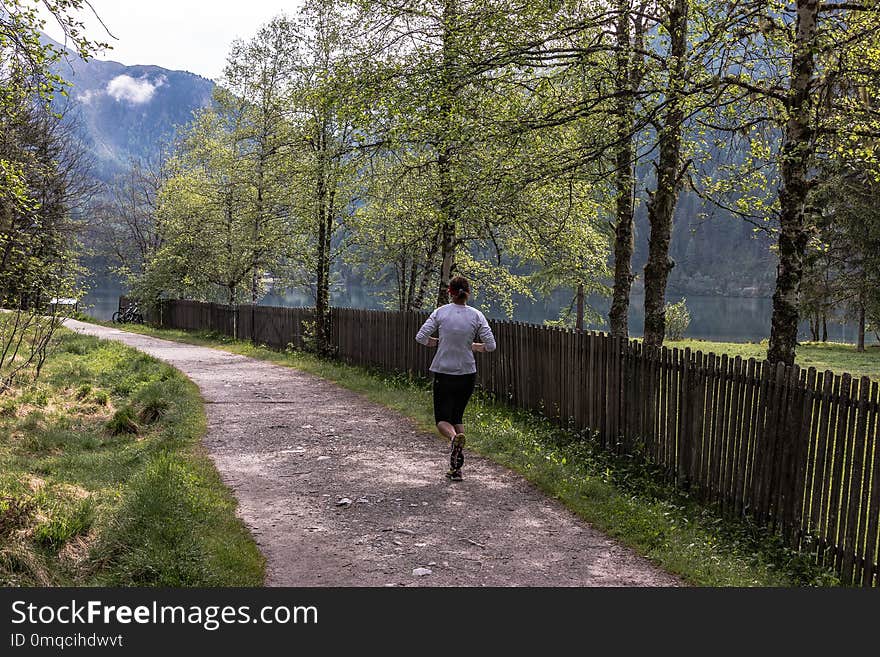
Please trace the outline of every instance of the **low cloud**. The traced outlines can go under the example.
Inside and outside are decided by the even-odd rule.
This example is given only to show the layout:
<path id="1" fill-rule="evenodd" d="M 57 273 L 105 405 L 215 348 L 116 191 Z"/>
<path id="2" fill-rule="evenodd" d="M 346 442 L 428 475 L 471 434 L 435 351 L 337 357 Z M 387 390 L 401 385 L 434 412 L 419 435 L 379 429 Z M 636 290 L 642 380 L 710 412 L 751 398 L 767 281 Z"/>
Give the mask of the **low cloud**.
<path id="1" fill-rule="evenodd" d="M 83 93 L 76 96 L 76 99 L 82 103 L 87 105 L 91 103 L 93 99 L 101 95 L 101 91 L 88 90 Z"/>
<path id="2" fill-rule="evenodd" d="M 109 95 L 117 101 L 126 101 L 133 104 L 142 104 L 148 102 L 153 97 L 155 90 L 165 84 L 166 80 L 164 76 L 152 81 L 146 77 L 134 78 L 126 74 L 122 74 L 114 78 L 107 84 L 106 91 Z"/>

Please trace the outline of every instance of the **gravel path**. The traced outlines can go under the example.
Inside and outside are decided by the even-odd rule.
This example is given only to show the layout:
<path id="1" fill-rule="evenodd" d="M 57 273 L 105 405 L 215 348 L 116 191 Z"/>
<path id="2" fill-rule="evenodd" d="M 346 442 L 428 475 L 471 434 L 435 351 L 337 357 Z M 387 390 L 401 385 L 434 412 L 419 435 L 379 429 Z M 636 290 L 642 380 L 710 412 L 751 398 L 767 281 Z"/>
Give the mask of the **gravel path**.
<path id="1" fill-rule="evenodd" d="M 317 377 L 288 368 L 214 349 L 168 341 L 70 320 L 68 328 L 102 338 L 117 340 L 159 358 L 181 370 L 199 386 L 207 407 L 208 433 L 204 442 L 218 469 L 239 500 L 239 512 L 267 560 L 267 584 L 277 586 L 679 586 L 682 582 L 595 530 L 518 475 L 468 451 L 463 482 L 448 482 L 443 475 L 448 461 L 445 445 L 438 437 L 418 431 L 406 417 Z M 428 569 L 430 574 L 414 575 L 414 569 Z"/>

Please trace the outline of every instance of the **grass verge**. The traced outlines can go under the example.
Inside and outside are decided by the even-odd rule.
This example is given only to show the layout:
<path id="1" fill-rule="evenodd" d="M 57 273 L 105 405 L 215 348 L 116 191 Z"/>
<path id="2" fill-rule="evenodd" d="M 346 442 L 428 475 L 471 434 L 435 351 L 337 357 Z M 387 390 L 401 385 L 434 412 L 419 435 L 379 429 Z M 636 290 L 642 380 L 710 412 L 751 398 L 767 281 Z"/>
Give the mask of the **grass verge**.
<path id="1" fill-rule="evenodd" d="M 17 388 L 0 397 L 0 586 L 257 586 L 263 582 L 264 562 L 253 540 L 235 513 L 236 502 L 199 443 L 205 431 L 204 407 L 196 387 L 179 372 L 153 358 L 114 342 L 103 341 L 64 330 L 37 383 Z"/>
<path id="2" fill-rule="evenodd" d="M 545 493 L 556 498 L 588 522 L 692 584 L 704 586 L 793 586 L 834 585 L 839 582 L 833 572 L 819 567 L 806 556 L 789 549 L 771 533 L 748 522 L 723 518 L 714 507 L 704 505 L 668 484 L 653 466 L 632 458 L 613 456 L 596 446 L 590 436 L 565 430 L 534 414 L 505 407 L 477 394 L 465 414 L 469 448 L 521 473 Z M 280 352 L 211 334 L 133 327 L 138 332 L 188 343 L 214 347 L 300 369 L 332 381 L 411 418 L 423 431 L 434 432 L 429 385 L 426 381 L 354 367 L 301 352 Z"/>

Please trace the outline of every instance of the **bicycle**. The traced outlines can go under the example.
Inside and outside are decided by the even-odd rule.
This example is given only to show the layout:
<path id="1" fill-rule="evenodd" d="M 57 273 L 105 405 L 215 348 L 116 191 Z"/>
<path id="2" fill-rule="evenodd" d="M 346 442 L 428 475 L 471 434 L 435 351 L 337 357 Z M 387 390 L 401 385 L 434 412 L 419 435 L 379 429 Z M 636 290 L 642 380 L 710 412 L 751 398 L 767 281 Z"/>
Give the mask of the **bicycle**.
<path id="1" fill-rule="evenodd" d="M 137 305 L 138 304 L 131 304 L 121 311 L 117 311 L 112 315 L 112 323 L 129 323 L 144 324 L 144 318 Z"/>

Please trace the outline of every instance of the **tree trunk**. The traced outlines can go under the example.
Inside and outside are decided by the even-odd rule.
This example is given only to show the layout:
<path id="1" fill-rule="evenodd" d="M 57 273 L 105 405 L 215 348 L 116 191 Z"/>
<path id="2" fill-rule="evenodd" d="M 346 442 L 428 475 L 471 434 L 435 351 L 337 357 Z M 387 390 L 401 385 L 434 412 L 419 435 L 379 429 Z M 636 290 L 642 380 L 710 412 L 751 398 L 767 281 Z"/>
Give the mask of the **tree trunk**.
<path id="1" fill-rule="evenodd" d="M 440 277 L 438 290 L 437 307 L 449 303 L 448 287 L 454 270 L 455 245 L 455 225 L 448 221 L 443 223 L 441 234 L 441 243 L 440 247 L 441 257 Z"/>
<path id="2" fill-rule="evenodd" d="M 451 174 L 453 148 L 449 141 L 451 135 L 455 135 L 455 128 L 452 124 L 453 101 L 457 93 L 454 76 L 455 63 L 458 58 L 454 42 L 454 38 L 458 16 L 458 7 L 457 0 L 445 0 L 443 12 L 443 38 L 442 53 L 440 117 L 445 124 L 439 137 L 440 147 L 437 159 L 440 197 L 441 231 L 440 251 L 441 261 L 437 300 L 437 307 L 449 303 L 448 286 L 455 268 L 456 235 L 458 214 Z"/>
<path id="3" fill-rule="evenodd" d="M 615 111 L 615 118 L 617 146 L 615 156 L 616 217 L 615 228 L 614 259 L 615 266 L 612 303 L 609 315 L 609 325 L 613 337 L 628 338 L 628 314 L 631 287 L 634 277 L 631 264 L 634 247 L 633 220 L 633 202 L 635 190 L 633 133 L 634 102 L 630 30 L 630 0 L 618 0 L 618 15 L 616 31 L 617 46 L 615 87 L 618 95 Z"/>
<path id="4" fill-rule="evenodd" d="M 315 335 L 317 351 L 322 354 L 328 353 L 329 349 L 327 338 L 327 330 L 329 322 L 329 237 L 327 229 L 328 199 L 327 179 L 328 173 L 328 167 L 326 158 L 327 140 L 327 129 L 326 120 L 323 120 L 317 136 L 319 165 L 317 170 L 316 191 L 317 252 L 316 265 L 316 296 Z"/>
<path id="5" fill-rule="evenodd" d="M 338 177 L 335 164 L 330 170 L 328 186 L 328 200 L 324 220 L 324 248 L 325 258 L 323 275 L 325 283 L 325 309 L 322 338 L 324 346 L 324 354 L 333 355 L 335 348 L 332 339 L 332 315 L 330 283 L 332 260 L 332 240 L 334 232 L 334 220 L 336 216 L 336 200 Z"/>
<path id="6" fill-rule="evenodd" d="M 439 246 L 438 242 L 439 236 L 439 231 L 433 235 L 431 245 L 425 253 L 425 259 L 417 292 L 409 310 L 417 311 L 421 309 L 425 299 L 429 286 L 431 275 L 434 269 L 434 262 Z"/>
<path id="7" fill-rule="evenodd" d="M 645 310 L 644 343 L 649 346 L 662 346 L 665 336 L 665 293 L 669 273 L 674 265 L 668 256 L 673 220 L 682 177 L 681 148 L 682 125 L 684 120 L 683 89 L 687 50 L 688 0 L 674 0 L 668 15 L 668 27 L 670 38 L 669 74 L 666 115 L 659 136 L 659 160 L 656 166 L 657 181 L 656 190 L 649 198 L 648 215 L 651 227 L 649 242 L 649 255 L 645 270 Z"/>
<path id="8" fill-rule="evenodd" d="M 583 331 L 584 327 L 584 288 L 583 284 L 579 284 L 577 290 L 576 313 L 576 331 Z"/>
<path id="9" fill-rule="evenodd" d="M 822 317 L 822 342 L 828 342 L 827 315 L 823 314 Z"/>
<path id="10" fill-rule="evenodd" d="M 235 284 L 230 282 L 227 286 L 228 305 L 232 314 L 232 338 L 238 340 L 239 335 L 238 309 L 236 305 L 235 290 Z"/>
<path id="11" fill-rule="evenodd" d="M 402 304 L 400 304 L 400 309 L 404 311 L 411 309 L 416 292 L 417 276 L 418 274 L 416 260 L 415 256 L 408 258 L 404 255 L 404 262 L 409 261 L 409 276 L 405 279 L 406 291 L 405 297 Z"/>
<path id="12" fill-rule="evenodd" d="M 225 197 L 225 215 L 226 223 L 225 227 L 226 249 L 226 254 L 231 264 L 234 259 L 233 240 L 232 236 L 233 216 L 233 200 L 232 193 L 228 192 Z M 236 298 L 235 294 L 236 282 L 226 280 L 226 284 L 228 299 L 228 304 L 232 313 L 233 324 L 232 337 L 237 340 L 239 337 L 238 309 L 236 305 Z"/>
<path id="13" fill-rule="evenodd" d="M 776 286 L 773 298 L 773 312 L 767 360 L 773 363 L 782 362 L 788 365 L 794 365 L 799 318 L 798 303 L 808 237 L 804 222 L 804 212 L 809 187 L 808 176 L 810 161 L 815 150 L 811 120 L 812 99 L 811 86 L 815 70 L 813 50 L 819 5 L 819 0 L 797 0 L 797 16 L 791 78 L 787 106 L 788 119 L 784 127 L 780 166 L 781 186 L 779 193 L 780 203 L 780 231 L 778 243 L 778 260 Z"/>
<path id="14" fill-rule="evenodd" d="M 859 306 L 858 333 L 857 352 L 865 352 L 866 313 L 865 304 L 860 301 Z"/>
<path id="15" fill-rule="evenodd" d="M 820 320 L 819 315 L 814 313 L 814 314 L 810 316 L 810 324 L 811 338 L 813 342 L 819 342 L 819 334 Z"/>
<path id="16" fill-rule="evenodd" d="M 258 179 L 256 205 L 256 215 L 254 220 L 252 236 L 253 242 L 251 246 L 252 252 L 251 308 L 251 341 L 254 346 L 257 342 L 256 333 L 256 306 L 258 301 L 259 291 L 259 254 L 258 245 L 262 228 L 263 200 L 264 173 L 263 164 L 264 155 L 261 153 L 258 165 Z"/>

